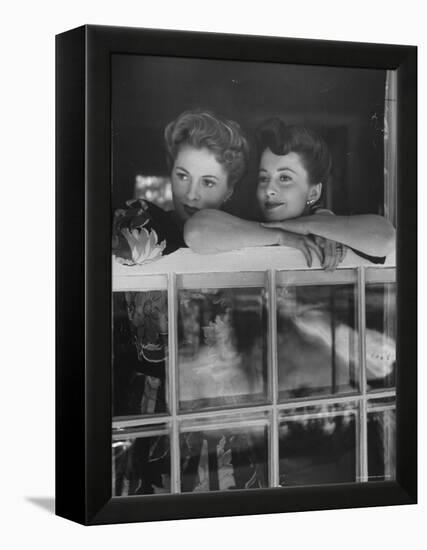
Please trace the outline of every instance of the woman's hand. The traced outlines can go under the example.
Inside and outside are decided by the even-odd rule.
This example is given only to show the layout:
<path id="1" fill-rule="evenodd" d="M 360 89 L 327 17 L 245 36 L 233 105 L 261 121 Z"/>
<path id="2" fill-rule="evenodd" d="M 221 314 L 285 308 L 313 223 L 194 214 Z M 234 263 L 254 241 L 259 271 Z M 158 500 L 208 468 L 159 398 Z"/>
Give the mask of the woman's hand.
<path id="1" fill-rule="evenodd" d="M 321 263 L 323 268 L 327 271 L 333 271 L 344 259 L 346 255 L 347 251 L 347 247 L 335 241 L 331 240 L 318 236 L 313 236 L 314 240 L 320 249 L 322 253 L 322 258 Z"/>
<path id="2" fill-rule="evenodd" d="M 262 227 L 280 229 L 301 234 L 317 235 L 330 240 L 336 241 L 350 248 L 371 256 L 384 257 L 395 250 L 395 230 L 391 223 L 383 217 L 371 214 L 343 216 L 323 215 L 318 214 L 277 222 L 263 223 Z"/>
<path id="3" fill-rule="evenodd" d="M 278 245 L 287 246 L 300 250 L 303 254 L 307 262 L 308 267 L 312 267 L 312 254 L 315 253 L 319 259 L 321 266 L 327 271 L 333 271 L 344 259 L 347 251 L 347 247 L 335 241 L 330 240 L 317 236 L 308 236 L 295 234 L 287 231 L 279 230 L 279 236 Z"/>
<path id="4" fill-rule="evenodd" d="M 319 259 L 321 264 L 323 260 L 323 255 L 322 250 L 311 236 L 306 236 L 293 233 L 287 231 L 279 230 L 278 233 L 278 245 L 291 247 L 300 250 L 306 259 L 308 267 L 312 267 L 312 254 L 315 253 Z"/>
<path id="5" fill-rule="evenodd" d="M 303 217 L 294 219 L 277 222 L 272 222 L 260 223 L 264 228 L 279 230 L 280 234 L 279 239 L 279 244 L 290 246 L 300 249 L 303 253 L 307 260 L 307 264 L 311 267 L 311 254 L 310 250 L 314 250 L 318 256 L 321 264 L 324 269 L 328 271 L 333 271 L 344 259 L 347 251 L 347 247 L 339 242 L 316 235 L 309 234 L 308 228 L 308 224 Z M 310 264 L 307 257 L 310 253 Z M 298 238 L 292 240 L 292 235 Z"/>

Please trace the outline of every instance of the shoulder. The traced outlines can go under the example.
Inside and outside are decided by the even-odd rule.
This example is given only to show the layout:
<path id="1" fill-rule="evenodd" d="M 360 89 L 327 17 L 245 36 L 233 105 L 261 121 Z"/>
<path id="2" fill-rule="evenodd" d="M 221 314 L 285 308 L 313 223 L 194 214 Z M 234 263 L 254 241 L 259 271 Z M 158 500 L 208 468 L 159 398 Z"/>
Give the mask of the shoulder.
<path id="1" fill-rule="evenodd" d="M 320 215 L 334 215 L 334 213 L 330 210 L 322 206 L 318 205 L 319 206 L 313 206 L 310 211 L 310 215 L 315 215 L 313 214 Z"/>
<path id="2" fill-rule="evenodd" d="M 135 238 L 142 249 L 145 239 L 149 238 L 159 256 L 171 253 L 181 247 L 185 247 L 182 230 L 175 221 L 172 212 L 167 212 L 160 207 L 144 199 L 132 199 L 125 202 L 124 208 L 117 209 L 114 213 L 113 226 L 113 252 L 116 257 L 131 263 L 136 261 L 133 257 L 132 248 L 136 248 L 133 241 Z"/>

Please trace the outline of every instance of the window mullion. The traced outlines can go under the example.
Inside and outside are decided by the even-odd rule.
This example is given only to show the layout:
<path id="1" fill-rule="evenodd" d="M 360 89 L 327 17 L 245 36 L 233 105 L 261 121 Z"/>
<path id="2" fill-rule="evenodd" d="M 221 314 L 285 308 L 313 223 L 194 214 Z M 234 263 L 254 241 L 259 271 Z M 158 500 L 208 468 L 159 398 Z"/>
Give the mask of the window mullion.
<path id="1" fill-rule="evenodd" d="M 178 374 L 177 369 L 178 365 L 177 318 L 178 313 L 177 308 L 176 276 L 173 272 L 168 275 L 168 320 L 169 342 L 169 366 L 168 370 L 169 390 L 169 403 L 171 418 L 171 435 L 170 446 L 171 468 L 171 493 L 180 493 L 180 456 L 179 435 L 178 412 Z"/>
<path id="2" fill-rule="evenodd" d="M 359 471 L 360 481 L 364 482 L 368 481 L 368 451 L 367 447 L 368 443 L 367 424 L 367 390 L 366 367 L 366 341 L 365 337 L 366 329 L 366 307 L 365 268 L 361 265 L 358 269 L 357 286 L 358 319 L 359 347 L 359 357 L 360 377 L 361 391 L 362 397 L 360 401 L 360 412 L 359 416 L 360 420 L 359 439 Z"/>
<path id="3" fill-rule="evenodd" d="M 273 488 L 279 486 L 279 442 L 278 411 L 277 407 L 278 395 L 278 373 L 277 350 L 277 304 L 276 281 L 276 270 L 268 270 L 268 277 L 269 315 L 269 364 L 270 386 L 272 405 L 272 410 L 270 432 L 271 443 L 270 446 L 270 483 Z"/>

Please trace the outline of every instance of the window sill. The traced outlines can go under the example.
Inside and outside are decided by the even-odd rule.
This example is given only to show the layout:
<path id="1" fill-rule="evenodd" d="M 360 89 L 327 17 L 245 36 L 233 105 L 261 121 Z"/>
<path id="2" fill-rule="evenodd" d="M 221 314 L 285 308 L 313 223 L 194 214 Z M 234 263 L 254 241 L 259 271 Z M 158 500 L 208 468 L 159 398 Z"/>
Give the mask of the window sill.
<path id="1" fill-rule="evenodd" d="M 197 254 L 186 248 L 182 248 L 171 254 L 163 257 L 158 260 L 141 265 L 127 266 L 120 264 L 113 258 L 113 291 L 123 288 L 122 281 L 137 278 L 148 275 L 164 275 L 170 273 L 184 274 L 189 273 L 227 273 L 265 271 L 269 269 L 276 270 L 289 270 L 323 271 L 317 257 L 313 257 L 313 266 L 309 268 L 301 252 L 295 249 L 287 247 L 252 247 L 235 251 L 213 254 Z M 336 270 L 356 268 L 362 266 L 380 268 L 395 267 L 395 254 L 389 254 L 384 264 L 375 264 L 360 257 L 348 249 L 345 259 Z"/>

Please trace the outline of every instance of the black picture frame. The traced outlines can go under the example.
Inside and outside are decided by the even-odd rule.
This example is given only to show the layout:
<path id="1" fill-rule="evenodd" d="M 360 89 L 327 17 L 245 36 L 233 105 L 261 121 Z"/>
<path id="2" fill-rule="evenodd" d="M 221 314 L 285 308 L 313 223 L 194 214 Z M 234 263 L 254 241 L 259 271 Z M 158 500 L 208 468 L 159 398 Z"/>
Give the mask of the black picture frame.
<path id="1" fill-rule="evenodd" d="M 86 25 L 56 36 L 56 514 L 85 525 L 205 517 L 406 504 L 417 503 L 417 324 L 417 204 L 416 189 L 417 167 L 417 47 L 405 46 L 246 36 Z M 397 452 L 396 481 L 269 489 L 211 493 L 111 498 L 111 201 L 110 62 L 112 53 L 193 57 L 197 58 L 390 69 L 397 70 L 399 103 L 398 107 L 397 281 L 398 285 L 397 360 Z"/>

